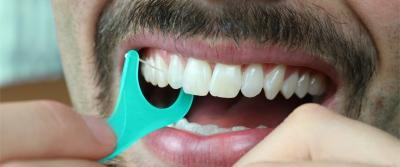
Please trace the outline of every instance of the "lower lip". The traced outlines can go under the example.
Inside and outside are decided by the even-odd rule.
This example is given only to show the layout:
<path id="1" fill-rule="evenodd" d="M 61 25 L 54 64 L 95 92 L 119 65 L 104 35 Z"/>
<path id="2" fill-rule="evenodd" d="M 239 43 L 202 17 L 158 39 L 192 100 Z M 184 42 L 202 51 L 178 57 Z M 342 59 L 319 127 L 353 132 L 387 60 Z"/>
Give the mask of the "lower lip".
<path id="1" fill-rule="evenodd" d="M 242 156 L 246 153 L 264 138 L 273 130 L 272 128 L 256 129 L 251 129 L 242 131 L 232 132 L 208 136 L 201 136 L 188 132 L 172 128 L 164 128 L 150 134 L 144 138 L 144 143 L 149 150 L 162 160 L 175 165 L 181 165 L 189 167 L 202 167 L 206 166 L 211 167 L 217 167 L 231 166 Z"/>

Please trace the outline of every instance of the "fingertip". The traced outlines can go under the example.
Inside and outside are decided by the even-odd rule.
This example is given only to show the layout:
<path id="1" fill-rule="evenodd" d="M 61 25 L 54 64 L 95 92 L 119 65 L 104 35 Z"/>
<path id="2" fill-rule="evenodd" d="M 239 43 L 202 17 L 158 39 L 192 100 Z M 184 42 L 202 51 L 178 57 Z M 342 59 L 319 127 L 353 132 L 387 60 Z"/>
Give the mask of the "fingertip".
<path id="1" fill-rule="evenodd" d="M 31 102 L 40 106 L 46 111 L 52 111 L 44 114 L 50 115 L 55 119 L 53 120 L 58 120 L 58 127 L 62 128 L 59 130 L 65 131 L 69 131 L 74 127 L 69 124 L 73 124 L 77 125 L 83 122 L 85 126 L 86 124 L 87 129 L 91 132 L 92 140 L 96 141 L 98 142 L 92 142 L 92 146 L 98 155 L 95 157 L 99 157 L 107 154 L 112 153 L 116 145 L 116 138 L 112 130 L 104 119 L 98 118 L 94 116 L 89 116 L 81 115 L 78 113 L 73 111 L 71 107 L 57 101 L 47 100 L 42 100 L 38 101 Z M 82 137 L 82 135 L 77 135 L 75 136 L 70 136 L 73 138 Z M 67 128 L 63 129 L 62 127 Z"/>
<path id="2" fill-rule="evenodd" d="M 111 153 L 115 146 L 115 138 L 111 128 L 109 128 L 105 120 L 94 118 L 84 118 L 79 114 L 73 111 L 71 107 L 58 102 L 45 100 L 31 101 L 8 103 L 0 106 L 2 128 L 0 128 L 1 137 L 0 148 L 0 153 L 8 153 L 0 157 L 0 162 L 6 160 L 12 159 L 16 157 L 21 158 L 29 158 L 64 157 L 96 159 L 101 158 Z"/>
<path id="3" fill-rule="evenodd" d="M 47 110 L 52 111 L 68 111 L 68 112 L 72 111 L 72 108 L 69 106 L 68 106 L 65 104 L 58 101 L 50 100 L 40 100 L 36 101 L 31 101 L 30 103 L 34 104 L 32 105 L 37 105 L 47 109 Z"/>
<path id="4" fill-rule="evenodd" d="M 328 109 L 323 106 L 319 104 L 315 103 L 307 103 L 302 105 L 301 105 L 294 110 L 294 112 L 302 112 L 317 111 L 321 111 L 319 110 L 324 111 Z"/>
<path id="5" fill-rule="evenodd" d="M 115 148 L 116 142 L 116 138 L 114 133 L 105 120 L 100 118 L 96 118 L 91 116 L 84 116 L 82 117 L 88 127 L 104 149 L 110 152 Z"/>
<path id="6" fill-rule="evenodd" d="M 106 152 L 112 152 L 115 147 L 116 143 L 116 138 L 113 131 L 112 130 L 104 119 L 93 117 L 95 116 L 86 116 L 84 115 L 82 116 L 75 112 L 74 113 L 72 108 L 60 102 L 51 100 L 41 100 L 32 102 L 38 104 L 49 111 L 54 111 L 60 113 L 56 115 L 60 115 L 63 117 L 70 117 L 70 118 L 74 117 L 76 118 L 81 117 L 82 119 L 86 124 L 86 125 L 93 135 L 97 140 L 101 147 Z"/>
<path id="7" fill-rule="evenodd" d="M 307 103 L 298 107 L 292 112 L 288 118 L 291 119 L 302 119 L 300 120 L 307 119 L 318 119 L 327 115 L 330 115 L 332 112 L 327 108 L 319 104 L 315 103 Z"/>

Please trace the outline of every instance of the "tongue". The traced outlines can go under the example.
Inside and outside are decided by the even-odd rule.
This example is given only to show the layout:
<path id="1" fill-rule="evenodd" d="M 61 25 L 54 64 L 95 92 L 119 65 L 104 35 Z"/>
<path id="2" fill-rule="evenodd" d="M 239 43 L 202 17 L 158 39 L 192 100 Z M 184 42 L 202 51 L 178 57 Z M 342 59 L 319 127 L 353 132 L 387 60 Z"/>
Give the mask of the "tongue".
<path id="1" fill-rule="evenodd" d="M 239 96 L 233 99 L 218 98 L 210 96 L 202 97 L 197 97 L 189 113 L 186 118 L 191 122 L 205 125 L 208 124 L 214 124 L 226 128 L 236 126 L 245 126 L 250 128 L 254 128 L 260 125 L 265 125 L 270 128 L 274 128 L 286 118 L 293 109 L 308 101 L 303 99 L 293 98 L 287 100 L 280 96 L 271 101 L 266 99 L 264 95 L 260 95 L 253 98 L 247 98 L 243 96 Z"/>

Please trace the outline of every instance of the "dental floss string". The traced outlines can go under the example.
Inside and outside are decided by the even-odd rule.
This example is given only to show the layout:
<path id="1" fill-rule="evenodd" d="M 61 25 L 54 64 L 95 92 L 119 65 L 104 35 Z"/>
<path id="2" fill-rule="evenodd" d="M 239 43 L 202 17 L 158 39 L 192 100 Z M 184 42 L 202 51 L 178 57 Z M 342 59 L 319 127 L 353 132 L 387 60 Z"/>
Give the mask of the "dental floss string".
<path id="1" fill-rule="evenodd" d="M 139 57 L 139 62 L 156 70 L 165 74 L 167 73 L 167 71 L 163 71 L 163 70 L 153 65 L 146 60 L 143 59 Z M 127 54 L 123 57 L 127 58 L 128 56 L 128 54 Z"/>
<path id="2" fill-rule="evenodd" d="M 114 111 L 111 116 L 107 121 L 110 126 L 113 130 L 117 138 L 117 143 L 114 152 L 100 161 L 102 164 L 114 158 L 124 152 L 144 136 L 156 130 L 178 121 L 184 117 L 189 111 L 193 101 L 194 96 L 187 94 L 182 90 L 180 90 L 179 96 L 173 104 L 166 108 L 158 108 L 149 103 L 142 93 L 139 82 L 139 65 L 140 61 L 138 51 L 132 50 L 125 55 L 125 62 L 120 85 L 119 96 Z M 144 62 L 148 64 L 145 60 Z"/>
<path id="3" fill-rule="evenodd" d="M 156 70 L 165 74 L 167 74 L 167 71 L 165 71 L 159 68 L 154 66 L 147 61 L 140 58 L 139 57 L 139 62 L 144 64 L 145 65 L 150 67 Z"/>

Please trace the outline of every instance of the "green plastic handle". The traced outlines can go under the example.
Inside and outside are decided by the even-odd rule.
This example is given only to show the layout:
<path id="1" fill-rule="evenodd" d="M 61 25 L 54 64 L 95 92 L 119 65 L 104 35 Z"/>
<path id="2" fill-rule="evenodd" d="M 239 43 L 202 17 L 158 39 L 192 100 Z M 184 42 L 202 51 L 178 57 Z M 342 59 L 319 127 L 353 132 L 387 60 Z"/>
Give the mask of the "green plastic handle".
<path id="1" fill-rule="evenodd" d="M 186 94 L 182 89 L 175 103 L 167 108 L 158 108 L 149 103 L 142 93 L 139 81 L 139 55 L 137 51 L 131 49 L 125 56 L 125 62 L 121 80 L 120 90 L 118 100 L 114 111 L 108 121 L 108 123 L 115 132 L 117 139 L 117 143 L 115 151 L 104 159 L 99 161 L 103 163 L 114 158 L 129 148 L 140 139 L 152 132 L 156 130 L 178 121 L 184 117 L 189 111 L 193 101 L 193 95 Z"/>

